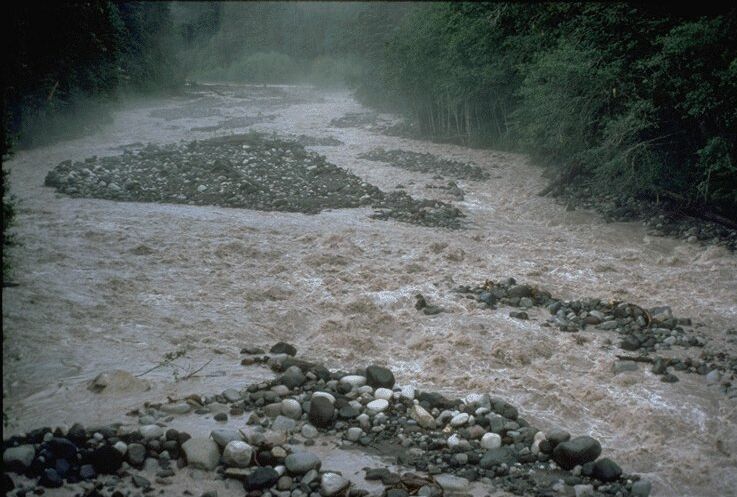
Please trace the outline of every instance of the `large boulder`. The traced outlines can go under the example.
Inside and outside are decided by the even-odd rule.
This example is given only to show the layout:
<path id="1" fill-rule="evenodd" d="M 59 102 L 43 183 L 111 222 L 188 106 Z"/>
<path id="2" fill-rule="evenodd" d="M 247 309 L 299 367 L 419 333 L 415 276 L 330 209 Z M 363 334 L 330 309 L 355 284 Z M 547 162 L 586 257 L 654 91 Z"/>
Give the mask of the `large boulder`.
<path id="1" fill-rule="evenodd" d="M 368 385 L 374 388 L 385 388 L 392 389 L 395 383 L 395 379 L 393 373 L 387 368 L 376 365 L 370 365 L 366 370 L 366 379 Z"/>
<path id="2" fill-rule="evenodd" d="M 23 473 L 31 464 L 35 456 L 35 449 L 33 445 L 28 444 L 15 447 L 7 448 L 3 453 L 3 463 L 6 470 L 18 473 Z"/>
<path id="3" fill-rule="evenodd" d="M 209 438 L 205 438 L 193 437 L 185 442 L 182 446 L 185 456 L 189 465 L 194 468 L 208 470 L 213 470 L 217 465 L 220 459 L 220 455 L 217 443 L 213 440 Z"/>
<path id="4" fill-rule="evenodd" d="M 237 467 L 244 468 L 249 466 L 251 462 L 253 454 L 253 448 L 245 442 L 237 440 L 233 440 L 226 445 L 223 451 L 223 460 L 226 465 L 233 467 Z"/>
<path id="5" fill-rule="evenodd" d="M 328 398 L 321 396 L 313 396 L 310 403 L 310 408 L 308 416 L 310 423 L 319 428 L 326 428 L 331 426 L 335 409 L 332 402 Z"/>
<path id="6" fill-rule="evenodd" d="M 296 452 L 287 456 L 284 462 L 286 467 L 290 473 L 300 475 L 304 474 L 313 469 L 319 470 L 321 465 L 321 461 L 319 457 L 310 452 Z"/>
<path id="7" fill-rule="evenodd" d="M 605 482 L 610 482 L 615 481 L 622 475 L 622 468 L 609 458 L 603 458 L 595 462 L 593 469 L 593 476 L 599 480 Z"/>
<path id="8" fill-rule="evenodd" d="M 553 459 L 562 469 L 569 470 L 578 465 L 582 465 L 588 462 L 593 461 L 600 455 L 602 449 L 600 443 L 591 437 L 587 436 L 580 436 L 569 441 L 558 444 L 553 451 Z"/>
<path id="9" fill-rule="evenodd" d="M 248 476 L 244 482 L 245 489 L 249 491 L 256 490 L 262 490 L 266 488 L 269 488 L 277 482 L 279 478 L 279 473 L 271 467 L 259 467 L 252 471 Z"/>
<path id="10" fill-rule="evenodd" d="M 513 451 L 508 447 L 503 446 L 494 449 L 488 450 L 479 462 L 479 466 L 484 469 L 491 469 L 502 464 L 513 464 L 516 460 Z"/>

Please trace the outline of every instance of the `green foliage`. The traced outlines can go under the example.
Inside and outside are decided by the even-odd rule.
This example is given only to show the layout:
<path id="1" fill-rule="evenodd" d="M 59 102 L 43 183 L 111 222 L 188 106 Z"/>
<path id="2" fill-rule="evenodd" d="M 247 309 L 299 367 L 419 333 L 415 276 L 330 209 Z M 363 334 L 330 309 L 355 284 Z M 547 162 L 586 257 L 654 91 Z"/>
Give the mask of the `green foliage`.
<path id="1" fill-rule="evenodd" d="M 702 172 L 702 177 L 697 186 L 697 191 L 704 201 L 732 206 L 737 205 L 737 168 L 730 155 L 728 142 L 720 137 L 710 139 L 707 145 L 698 151 L 697 169 Z"/>
<path id="2" fill-rule="evenodd" d="M 78 111 L 83 108 L 109 101 L 122 91 L 149 91 L 176 86 L 184 79 L 173 55 L 175 38 L 168 3 L 146 2 L 75 2 L 15 3 L 3 17 L 4 29 L 10 42 L 3 54 L 4 69 L 3 94 L 3 153 L 9 150 L 15 141 L 17 145 L 30 146 L 69 136 L 83 128 L 75 127 L 73 119 L 84 121 L 99 112 L 86 112 L 84 118 Z"/>
<path id="3" fill-rule="evenodd" d="M 656 199 L 664 194 L 693 209 L 714 209 L 737 220 L 737 8 L 709 6 L 687 8 L 621 3 L 478 3 L 426 4 L 415 6 L 389 36 L 379 63 L 373 64 L 368 80 L 361 85 L 357 94 L 369 103 L 386 102 L 416 119 L 422 131 L 436 139 L 511 148 L 528 153 L 565 174 L 577 170 L 579 180 L 597 189 Z"/>

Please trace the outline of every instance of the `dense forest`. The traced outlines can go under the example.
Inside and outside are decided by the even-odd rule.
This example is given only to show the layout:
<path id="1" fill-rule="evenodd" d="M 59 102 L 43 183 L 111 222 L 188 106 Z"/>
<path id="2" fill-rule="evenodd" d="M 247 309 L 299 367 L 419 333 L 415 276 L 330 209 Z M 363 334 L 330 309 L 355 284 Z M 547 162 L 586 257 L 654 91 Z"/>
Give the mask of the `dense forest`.
<path id="1" fill-rule="evenodd" d="M 208 3 L 102 2 L 15 5 L 4 21 L 10 44 L 5 53 L 3 154 L 7 151 L 8 137 L 25 146 L 39 141 L 38 130 L 55 120 L 68 124 L 80 102 L 105 102 L 119 94 L 177 88 L 188 79 L 260 82 L 301 82 L 351 85 L 366 104 L 404 113 L 427 138 L 520 151 L 558 172 L 559 179 L 595 191 L 614 191 L 640 199 L 671 202 L 687 210 L 737 220 L 737 8 L 681 9 L 633 3 L 292 3 L 280 2 Z"/>
<path id="2" fill-rule="evenodd" d="M 529 153 L 539 162 L 562 170 L 562 177 L 596 189 L 615 190 L 634 196 L 655 200 L 666 199 L 694 212 L 706 213 L 705 207 L 737 220 L 737 8 L 708 11 L 622 3 L 586 4 L 562 3 L 538 4 L 455 3 L 421 6 L 405 18 L 390 39 L 381 65 L 373 66 L 359 90 L 369 102 L 402 108 L 417 121 L 425 134 L 439 138 L 519 150 Z"/>

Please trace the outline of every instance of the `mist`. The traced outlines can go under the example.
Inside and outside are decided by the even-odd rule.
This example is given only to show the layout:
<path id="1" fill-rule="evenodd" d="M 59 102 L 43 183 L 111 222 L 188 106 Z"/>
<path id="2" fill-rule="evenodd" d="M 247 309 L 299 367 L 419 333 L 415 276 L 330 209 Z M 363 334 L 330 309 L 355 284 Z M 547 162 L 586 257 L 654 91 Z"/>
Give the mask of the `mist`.
<path id="1" fill-rule="evenodd" d="M 584 497 L 723 497 L 737 489 L 737 166 L 737 10 L 728 6 L 663 6 L 638 3 L 398 2 L 101 2 L 15 3 L 3 6 L 4 50 L 2 172 L 3 220 L 3 495 L 96 496 L 188 495 L 198 497 L 509 497 L 517 495 Z"/>

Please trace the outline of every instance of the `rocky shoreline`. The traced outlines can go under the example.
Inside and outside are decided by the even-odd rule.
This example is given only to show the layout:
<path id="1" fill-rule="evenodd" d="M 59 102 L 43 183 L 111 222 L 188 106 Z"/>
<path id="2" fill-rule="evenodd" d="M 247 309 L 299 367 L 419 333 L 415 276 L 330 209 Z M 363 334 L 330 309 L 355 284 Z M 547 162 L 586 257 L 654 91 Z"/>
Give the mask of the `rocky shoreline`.
<path id="1" fill-rule="evenodd" d="M 551 193 L 570 210 L 581 208 L 597 211 L 607 222 L 642 222 L 652 235 L 670 237 L 704 245 L 712 245 L 723 246 L 732 252 L 737 251 L 737 229 L 723 222 L 716 222 L 703 217 L 697 217 L 683 213 L 677 203 L 666 199 L 658 203 L 615 193 L 597 192 L 575 180 L 566 183 L 559 179 L 549 185 L 544 194 Z M 434 143 L 446 143 L 461 144 L 461 140 L 433 138 L 424 135 L 418 130 L 415 122 L 406 120 L 391 124 L 380 118 L 375 112 L 347 114 L 330 122 L 331 126 L 342 128 L 347 127 L 365 127 L 389 136 L 396 136 L 418 140 L 428 140 Z M 409 170 L 446 175 L 462 179 L 472 179 L 479 180 L 488 179 L 488 173 L 483 172 L 483 177 L 474 172 L 472 177 L 467 177 L 467 173 L 455 174 L 451 173 L 456 167 L 452 164 L 446 164 L 446 169 L 417 165 L 416 158 L 409 155 L 413 153 L 398 150 L 386 151 L 379 149 L 362 155 L 361 158 L 386 162 Z M 432 162 L 431 157 L 423 158 Z M 428 154 L 414 154 L 419 156 Z"/>
<path id="2" fill-rule="evenodd" d="M 674 317 L 670 307 L 662 306 L 648 309 L 635 304 L 591 298 L 569 301 L 554 297 L 548 292 L 529 284 L 519 284 L 513 277 L 497 282 L 486 280 L 483 284 L 474 286 L 462 285 L 453 290 L 461 296 L 475 300 L 485 308 L 496 309 L 498 305 L 521 309 L 508 313 L 511 318 L 526 320 L 530 318 L 526 311 L 534 307 L 547 309 L 551 316 L 541 326 L 554 327 L 563 332 L 596 331 L 596 330 L 617 332 L 621 337 L 618 347 L 624 351 L 635 354 L 620 356 L 621 362 L 614 368 L 623 371 L 631 368 L 637 362 L 652 364 L 652 372 L 660 377 L 662 382 L 677 382 L 678 378 L 673 371 L 705 375 L 708 383 L 721 384 L 724 394 L 737 399 L 737 386 L 734 381 L 737 376 L 737 356 L 731 356 L 724 352 L 710 353 L 702 352 L 699 359 L 687 358 L 683 359 L 666 357 L 661 354 L 673 347 L 692 347 L 703 348 L 707 343 L 706 338 L 695 330 L 691 319 Z M 730 335 L 737 335 L 737 329 L 724 332 Z"/>
<path id="3" fill-rule="evenodd" d="M 597 211 L 607 222 L 642 222 L 647 228 L 650 234 L 656 236 L 665 236 L 703 245 L 723 246 L 732 252 L 737 251 L 737 229 L 722 223 L 711 221 L 703 217 L 695 217 L 682 212 L 677 203 L 666 199 L 656 205 L 654 202 L 614 193 L 596 192 L 586 186 L 573 181 L 569 184 L 563 185 L 556 189 L 554 196 L 570 210 L 581 208 Z"/>
<path id="4" fill-rule="evenodd" d="M 462 399 L 450 399 L 438 393 L 422 391 L 410 385 L 398 386 L 391 370 L 376 364 L 351 372 L 328 370 L 325 366 L 297 358 L 295 347 L 280 341 L 267 352 L 253 346 L 242 350 L 245 365 L 263 364 L 279 374 L 274 380 L 209 395 L 195 395 L 161 404 L 149 404 L 128 414 L 137 418 L 137 423 L 94 427 L 42 428 L 3 441 L 3 486 L 8 495 L 43 494 L 47 488 L 69 487 L 78 496 L 120 496 L 165 493 L 173 478 L 186 467 L 239 483 L 249 497 L 358 497 L 368 494 L 338 472 L 323 467 L 321 458 L 309 449 L 329 436 L 340 444 L 395 457 L 397 464 L 409 470 L 396 472 L 384 467 L 366 468 L 365 480 L 383 483 L 383 497 L 468 495 L 472 482 L 521 495 L 551 496 L 555 495 L 648 497 L 651 484 L 623 471 L 619 465 L 602 454 L 601 444 L 589 435 L 575 436 L 557 429 L 546 433 L 532 427 L 512 404 L 488 394 L 470 394 Z M 201 422 L 215 424 L 208 437 L 193 436 L 167 426 L 175 417 L 201 415 Z M 238 419 L 241 429 L 217 428 L 217 424 L 232 418 Z M 143 470 L 156 475 L 154 481 L 142 475 Z M 207 491 L 201 495 L 211 497 L 218 493 Z M 21 474 L 31 483 L 19 482 Z"/>
<path id="5" fill-rule="evenodd" d="M 421 153 L 403 150 L 386 150 L 379 148 L 358 156 L 358 158 L 374 161 L 384 162 L 396 167 L 402 168 L 411 171 L 451 177 L 456 179 L 475 180 L 488 180 L 490 176 L 488 172 L 473 164 L 440 158 L 428 153 Z"/>
<path id="6" fill-rule="evenodd" d="M 214 205 L 270 211 L 282 211 L 315 214 L 325 209 L 372 207 L 377 210 L 371 217 L 378 219 L 391 219 L 423 226 L 459 229 L 464 215 L 461 210 L 446 202 L 414 198 L 403 192 L 385 193 L 346 170 L 328 162 L 323 155 L 305 150 L 305 143 L 329 146 L 337 144 L 333 139 L 316 140 L 302 135 L 290 140 L 256 133 L 249 133 L 159 146 L 150 144 L 135 150 L 125 149 L 122 155 L 101 158 L 91 157 L 81 161 L 63 161 L 46 175 L 45 185 L 67 195 L 125 201 L 181 203 L 193 205 Z"/>

